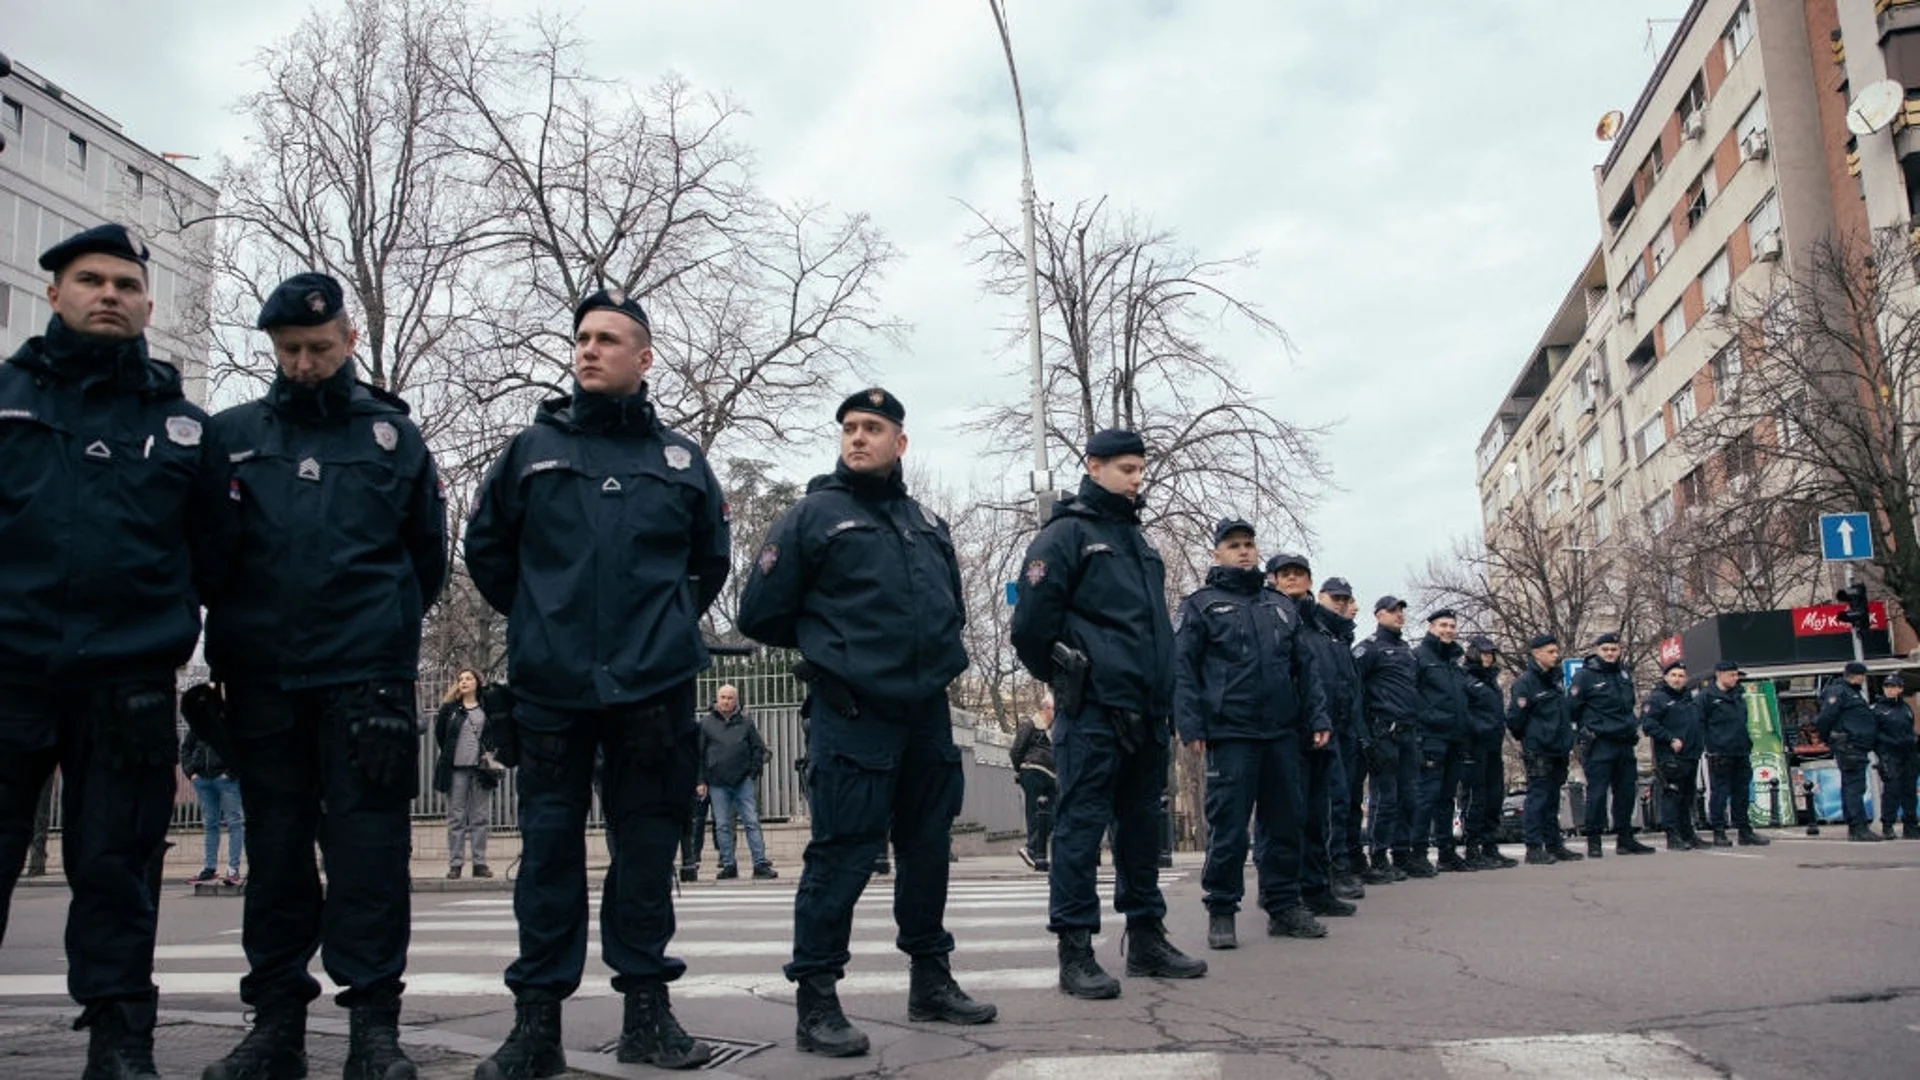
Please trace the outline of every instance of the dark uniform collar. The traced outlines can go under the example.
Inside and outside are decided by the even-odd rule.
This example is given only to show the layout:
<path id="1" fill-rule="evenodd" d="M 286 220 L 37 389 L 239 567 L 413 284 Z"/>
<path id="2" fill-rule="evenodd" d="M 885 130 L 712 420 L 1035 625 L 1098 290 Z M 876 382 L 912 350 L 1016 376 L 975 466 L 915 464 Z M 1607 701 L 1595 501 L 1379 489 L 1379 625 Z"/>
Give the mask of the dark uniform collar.
<path id="1" fill-rule="evenodd" d="M 284 374 L 277 376 L 267 395 L 268 403 L 277 413 L 307 419 L 327 419 L 345 416 L 350 409 L 355 386 L 356 367 L 350 356 L 333 375 L 312 386 L 304 385 L 287 378 Z"/>
<path id="2" fill-rule="evenodd" d="M 58 379 L 85 382 L 104 380 L 120 386 L 137 387 L 145 383 L 148 359 L 146 337 L 118 338 L 88 334 L 70 329 L 58 315 L 53 315 L 40 342 L 40 351 L 47 361 L 47 370 Z"/>
<path id="3" fill-rule="evenodd" d="M 1596 653 L 1586 658 L 1585 666 L 1594 670 L 1599 673 L 1609 675 L 1618 673 L 1621 669 L 1619 662 L 1607 662 L 1600 658 Z"/>
<path id="4" fill-rule="evenodd" d="M 1242 595 L 1256 595 L 1265 582 L 1259 567 L 1243 568 L 1217 565 L 1209 568 L 1206 579 L 1207 586 Z"/>
<path id="5" fill-rule="evenodd" d="M 1402 643 L 1404 639 L 1403 631 L 1385 626 L 1380 624 L 1376 629 L 1375 637 L 1383 642 L 1392 643 Z"/>
<path id="6" fill-rule="evenodd" d="M 1470 664 L 1467 670 L 1469 675 L 1491 686 L 1497 686 L 1499 671 L 1497 667 L 1480 664 Z"/>
<path id="7" fill-rule="evenodd" d="M 589 432 L 608 432 L 627 431 L 652 432 L 657 425 L 656 414 L 649 400 L 647 384 L 643 382 L 637 392 L 629 395 L 605 395 L 587 391 L 576 385 L 571 398 L 571 419 L 576 426 Z"/>
<path id="8" fill-rule="evenodd" d="M 902 498 L 907 496 L 902 467 L 897 460 L 885 474 L 876 474 L 853 470 L 843 461 L 837 461 L 834 474 L 837 481 L 857 498 L 872 501 Z"/>
<path id="9" fill-rule="evenodd" d="M 1136 524 L 1139 522 L 1139 513 L 1143 501 L 1110 492 L 1101 486 L 1089 475 L 1082 478 L 1078 494 L 1077 501 L 1099 516 Z"/>
<path id="10" fill-rule="evenodd" d="M 1460 655 L 1464 651 L 1457 641 L 1451 644 L 1443 643 L 1435 634 L 1429 633 L 1423 636 L 1422 644 L 1428 646 L 1432 652 L 1444 659 L 1450 660 Z"/>
<path id="11" fill-rule="evenodd" d="M 1549 667 L 1544 667 L 1529 659 L 1530 669 L 1549 685 L 1556 686 L 1560 684 L 1563 672 L 1562 666 L 1557 663 Z"/>

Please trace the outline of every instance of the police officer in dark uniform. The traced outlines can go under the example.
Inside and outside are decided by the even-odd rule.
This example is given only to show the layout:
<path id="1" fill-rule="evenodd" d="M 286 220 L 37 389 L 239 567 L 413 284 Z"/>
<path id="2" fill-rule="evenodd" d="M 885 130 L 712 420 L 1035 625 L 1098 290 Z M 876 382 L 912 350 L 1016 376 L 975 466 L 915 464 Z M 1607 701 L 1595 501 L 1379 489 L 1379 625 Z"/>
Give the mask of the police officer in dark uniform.
<path id="1" fill-rule="evenodd" d="M 1173 633 L 1164 600 L 1165 565 L 1139 529 L 1140 491 L 1146 465 L 1144 441 L 1134 432 L 1111 429 L 1095 433 L 1084 446 L 1087 472 L 1077 494 L 1063 499 L 1025 553 L 1010 637 L 1021 662 L 1034 677 L 1052 685 L 1057 709 L 1053 732 L 1058 783 L 1048 929 L 1058 936 L 1061 991 L 1079 998 L 1117 997 L 1121 986 L 1098 965 L 1091 942 L 1101 920 L 1095 878 L 1100 837 L 1112 825 L 1116 878 L 1115 909 L 1127 919 L 1126 971 L 1131 976 L 1190 978 L 1205 975 L 1206 963 L 1181 952 L 1166 938 L 1165 902 L 1158 883 L 1161 801 L 1166 789 L 1173 694 Z"/>
<path id="2" fill-rule="evenodd" d="M 1463 650 L 1456 640 L 1457 622 L 1454 610 L 1442 607 L 1427 616 L 1428 632 L 1413 650 L 1417 666 L 1417 684 L 1422 702 L 1420 717 L 1420 773 L 1418 805 L 1412 831 L 1413 863 L 1426 864 L 1429 840 L 1438 848 L 1437 870 L 1457 872 L 1473 870 L 1459 855 L 1453 838 L 1454 796 L 1465 770 L 1469 726 L 1464 669 L 1461 663 Z"/>
<path id="3" fill-rule="evenodd" d="M 1368 815 L 1371 827 L 1371 862 L 1361 880 L 1367 884 L 1384 884 L 1416 877 L 1431 878 L 1435 873 L 1432 863 L 1412 857 L 1412 827 L 1419 791 L 1421 757 L 1418 727 L 1423 708 L 1418 686 L 1418 663 L 1403 638 L 1406 602 L 1388 594 L 1378 599 L 1373 609 L 1377 631 L 1354 647 L 1356 669 L 1361 681 L 1366 723 L 1376 750 L 1376 761 L 1370 764 Z"/>
<path id="4" fill-rule="evenodd" d="M 31 840 L 37 798 L 57 765 L 63 776 L 63 863 L 71 891 L 67 937 L 68 991 L 84 1009 L 77 1026 L 89 1029 L 88 1078 L 151 1077 L 156 992 L 151 973 L 157 909 L 147 884 L 148 864 L 165 842 L 174 792 L 176 743 L 174 672 L 192 653 L 200 628 L 200 611 L 228 557 L 224 452 L 206 431 L 206 414 L 184 398 L 176 369 L 148 356 L 144 331 L 152 314 L 145 243 L 128 228 L 105 224 L 78 234 L 42 253 L 38 264 L 55 276 L 46 293 L 53 312 L 44 334 L 30 339 L 0 367 L 0 626 L 0 938 L 4 938 L 10 899 Z"/>
<path id="5" fill-rule="evenodd" d="M 1822 706 L 1815 722 L 1820 737 L 1832 748 L 1841 776 L 1843 809 L 1851 842 L 1876 842 L 1882 838 L 1873 832 L 1864 802 L 1867 785 L 1866 773 L 1870 752 L 1878 739 L 1879 719 L 1866 700 L 1866 666 L 1858 661 L 1846 663 L 1842 680 L 1829 683 L 1821 695 Z"/>
<path id="6" fill-rule="evenodd" d="M 250 876 L 241 935 L 250 970 L 241 982 L 241 997 L 254 1011 L 254 1028 L 226 1058 L 206 1069 L 205 1080 L 237 1080 L 294 1075 L 305 1069 L 305 1011 L 321 989 L 307 968 L 317 950 L 351 1018 L 348 1076 L 396 1080 L 416 1074 L 397 1044 L 397 1024 L 410 928 L 411 801 L 418 787 L 415 684 L 423 615 L 445 585 L 448 568 L 444 496 L 430 455 L 400 399 L 357 382 L 352 354 L 357 338 L 334 278 L 303 272 L 270 293 L 256 322 L 271 338 L 280 373 L 263 399 L 221 412 L 211 426 L 231 457 L 230 505 L 239 522 L 238 550 L 223 597 L 209 611 L 206 656 L 226 701 L 226 722 L 248 822 Z M 317 839 L 330 871 L 323 893 L 313 853 Z"/>
<path id="7" fill-rule="evenodd" d="M 1505 763 L 1503 754 L 1505 707 L 1499 683 L 1499 653 L 1492 639 L 1475 635 L 1465 648 L 1466 679 L 1463 685 L 1467 699 L 1469 724 L 1461 786 L 1461 811 L 1466 843 L 1465 863 L 1473 870 L 1511 868 L 1519 863 L 1499 853 L 1498 834 L 1505 793 Z"/>
<path id="8" fill-rule="evenodd" d="M 1697 701 L 1687 686 L 1687 672 L 1683 662 L 1675 661 L 1664 666 L 1661 683 L 1651 691 L 1641 705 L 1641 726 L 1652 745 L 1656 777 L 1662 786 L 1662 819 L 1668 850 L 1681 851 L 1706 850 L 1707 845 L 1700 840 L 1693 819 L 1698 770 L 1704 747 L 1704 730 Z"/>
<path id="9" fill-rule="evenodd" d="M 724 496 L 697 443 L 660 425 L 644 379 L 654 360 L 648 318 L 637 300 L 611 288 L 587 296 L 574 311 L 574 391 L 545 402 L 488 472 L 465 540 L 469 574 L 487 602 L 508 617 L 509 680 L 515 701 L 496 737 L 504 762 L 516 761 L 523 857 L 515 891 L 520 953 L 504 977 L 515 998 L 515 1024 L 502 1048 L 476 1071 L 478 1080 L 550 1076 L 564 1070 L 560 1004 L 580 986 L 588 941 L 585 821 L 592 800 L 596 753 L 602 754 L 601 796 L 612 856 L 601 905 L 602 954 L 625 1001 L 618 1059 L 670 1068 L 694 1068 L 711 1059 L 711 1047 L 686 1035 L 671 1010 L 667 986 L 685 971 L 685 962 L 665 954 L 674 930 L 672 895 L 675 853 L 697 782 L 695 676 L 711 662 L 698 625 L 728 576 L 729 533 Z"/>
<path id="10" fill-rule="evenodd" d="M 1323 582 L 1316 602 L 1303 602 L 1302 610 L 1312 615 L 1304 620 L 1314 632 L 1312 639 L 1334 733 L 1330 742 L 1329 811 L 1327 828 L 1332 896 L 1347 902 L 1365 897 L 1358 874 L 1365 866 L 1365 845 L 1362 829 L 1365 772 L 1360 754 L 1364 723 L 1358 672 L 1352 652 L 1357 604 L 1350 584 L 1342 577 L 1330 577 Z"/>
<path id="11" fill-rule="evenodd" d="M 1553 635 L 1541 632 L 1529 639 L 1530 665 L 1510 688 L 1507 729 L 1522 745 L 1527 781 L 1522 827 L 1528 865 L 1549 865 L 1562 861 L 1579 861 L 1584 857 L 1565 846 L 1558 816 L 1562 790 L 1566 780 L 1574 736 L 1567 695 L 1563 692 L 1559 645 Z"/>
<path id="12" fill-rule="evenodd" d="M 1305 753 L 1325 753 L 1331 731 L 1306 632 L 1292 596 L 1264 587 L 1252 524 L 1227 518 L 1214 526 L 1213 564 L 1203 587 L 1180 602 L 1175 643 L 1175 719 L 1182 742 L 1206 753 L 1205 808 L 1210 838 L 1202 881 L 1209 918 L 1209 948 L 1237 948 L 1234 923 L 1243 893 L 1250 818 L 1257 820 L 1261 834 L 1256 863 L 1260 905 L 1268 912 L 1270 935 L 1319 938 L 1327 932 L 1302 903 L 1302 863 L 1307 789 Z M 1280 556 L 1281 563 L 1305 580 L 1305 562 L 1299 556 Z"/>
<path id="13" fill-rule="evenodd" d="M 810 481 L 807 494 L 770 529 L 742 595 L 738 622 L 742 633 L 771 645 L 801 651 L 796 673 L 806 682 L 811 836 L 795 901 L 794 949 L 784 974 L 796 984 L 798 1048 L 832 1058 L 865 1054 L 870 1040 L 846 1020 L 835 990 L 846 969 L 855 907 L 891 837 L 897 869 L 894 892 L 898 948 L 910 957 L 909 1018 L 971 1025 L 992 1021 L 998 1010 L 963 993 L 949 970 L 954 941 L 943 925 L 949 877 L 950 828 L 964 798 L 960 753 L 953 741 L 947 687 L 969 664 L 961 638 L 966 613 L 957 562 L 947 524 L 905 491 L 900 461 L 907 447 L 903 404 L 882 388 L 853 393 L 835 411 L 842 439 L 836 470 Z"/>
<path id="14" fill-rule="evenodd" d="M 1882 697 L 1872 705 L 1879 722 L 1875 750 L 1882 777 L 1882 836 L 1893 840 L 1896 820 L 1902 823 L 1902 838 L 1920 839 L 1920 821 L 1916 821 L 1916 772 L 1920 772 L 1920 747 L 1917 742 L 1913 713 L 1906 701 L 1904 678 L 1897 672 L 1885 676 L 1882 686 Z"/>
<path id="15" fill-rule="evenodd" d="M 1633 752 L 1638 739 L 1631 678 L 1620 663 L 1622 648 L 1617 635 L 1604 632 L 1594 640 L 1594 653 L 1588 656 L 1569 687 L 1570 712 L 1586 778 L 1586 825 L 1589 857 L 1601 858 L 1610 797 L 1617 854 L 1651 854 L 1654 850 L 1635 838 L 1631 821 L 1637 786 L 1637 761 Z"/>
<path id="16" fill-rule="evenodd" d="M 1338 677 L 1332 653 L 1351 667 L 1351 653 L 1320 627 L 1322 610 L 1312 591 L 1311 568 L 1305 555 L 1281 552 L 1267 561 L 1268 587 L 1294 604 L 1300 623 L 1298 650 L 1308 659 L 1313 679 L 1295 681 L 1300 715 L 1304 720 L 1309 692 L 1327 702 L 1327 738 L 1309 724 L 1298 725 L 1293 739 L 1298 745 L 1304 787 L 1299 824 L 1298 885 L 1288 885 L 1311 915 L 1346 917 L 1356 914 L 1357 906 L 1334 894 L 1333 818 L 1335 802 L 1344 804 L 1346 797 L 1344 764 L 1333 731 L 1337 723 L 1327 685 Z M 1321 936 L 1292 904 L 1273 904 L 1283 910 L 1270 921 L 1269 930 L 1285 936 Z M 1256 825 L 1255 854 L 1264 862 L 1270 833 L 1262 822 Z"/>
<path id="17" fill-rule="evenodd" d="M 1754 831 L 1749 809 L 1752 770 L 1750 760 L 1752 746 L 1743 694 L 1739 689 L 1740 672 L 1736 663 L 1727 659 L 1716 664 L 1713 679 L 1698 692 L 1709 772 L 1709 822 L 1715 847 L 1733 846 L 1726 834 L 1729 803 L 1741 846 L 1764 846 L 1771 842 Z"/>

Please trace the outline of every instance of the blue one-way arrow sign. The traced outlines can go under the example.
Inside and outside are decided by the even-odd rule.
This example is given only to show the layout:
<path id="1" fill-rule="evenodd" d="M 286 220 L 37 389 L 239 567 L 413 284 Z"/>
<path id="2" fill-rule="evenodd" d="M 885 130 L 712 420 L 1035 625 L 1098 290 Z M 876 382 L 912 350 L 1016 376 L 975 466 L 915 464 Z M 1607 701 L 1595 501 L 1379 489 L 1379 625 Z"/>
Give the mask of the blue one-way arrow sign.
<path id="1" fill-rule="evenodd" d="M 1821 514 L 1820 524 L 1822 555 L 1824 561 L 1852 561 L 1867 560 L 1873 557 L 1873 540 L 1867 513 Z"/>

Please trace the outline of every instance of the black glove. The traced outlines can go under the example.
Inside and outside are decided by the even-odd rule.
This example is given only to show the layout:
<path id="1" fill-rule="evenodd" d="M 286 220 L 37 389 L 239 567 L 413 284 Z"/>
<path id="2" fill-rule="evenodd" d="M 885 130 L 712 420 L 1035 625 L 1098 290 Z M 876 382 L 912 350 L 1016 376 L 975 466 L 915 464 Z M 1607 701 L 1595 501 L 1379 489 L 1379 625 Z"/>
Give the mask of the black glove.
<path id="1" fill-rule="evenodd" d="M 109 689 L 103 706 L 96 711 L 96 741 L 101 752 L 115 771 L 135 771 L 176 763 L 178 756 L 178 735 L 175 717 L 175 695 L 172 685 L 150 683 Z"/>
<path id="2" fill-rule="evenodd" d="M 509 687 L 499 684 L 490 684 L 481 689 L 478 696 L 486 716 L 483 741 L 491 745 L 494 759 L 505 768 L 511 768 L 521 764 L 521 748 L 514 714 L 516 706 L 514 695 Z"/>
<path id="3" fill-rule="evenodd" d="M 410 683 L 371 683 L 362 685 L 352 699 L 352 710 L 349 717 L 350 757 L 365 779 L 376 787 L 389 787 L 411 779 L 418 747 L 417 724 Z"/>

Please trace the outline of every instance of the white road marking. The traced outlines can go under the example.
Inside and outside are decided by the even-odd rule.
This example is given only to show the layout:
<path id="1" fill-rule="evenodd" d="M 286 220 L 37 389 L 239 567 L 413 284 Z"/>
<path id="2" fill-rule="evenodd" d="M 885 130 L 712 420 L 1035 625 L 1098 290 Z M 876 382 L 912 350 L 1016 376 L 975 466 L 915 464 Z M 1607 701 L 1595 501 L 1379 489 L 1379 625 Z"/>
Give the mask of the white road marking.
<path id="1" fill-rule="evenodd" d="M 1603 1033 L 1504 1038 L 1439 1043 L 1433 1047 L 1452 1080 L 1584 1080 L 1604 1076 L 1628 1076 L 1658 1080 L 1691 1080 L 1723 1077 L 1724 1073 L 1697 1059 L 1680 1040 L 1668 1034 L 1657 1032 L 1644 1035 Z"/>
<path id="2" fill-rule="evenodd" d="M 1217 1080 L 1222 1074 L 1220 1058 L 1212 1053 L 1154 1053 L 1150 1054 L 1115 1054 L 1029 1058 L 999 1067 L 988 1075 L 988 1080 L 1073 1080 L 1084 1077 L 1106 1080 Z"/>
<path id="3" fill-rule="evenodd" d="M 732 940 L 722 941 L 676 938 L 669 947 L 668 953 L 690 961 L 727 957 L 788 957 L 792 950 L 791 939 Z M 512 959 L 518 956 L 517 942 L 509 938 L 486 941 L 412 942 L 408 950 L 409 959 L 448 957 L 487 957 Z M 156 946 L 155 962 L 196 962 L 245 960 L 241 945 L 210 942 L 206 944 Z M 963 939 L 959 945 L 963 953 L 1045 951 L 1052 950 L 1052 938 L 1037 931 L 1033 936 L 1023 938 Z M 898 950 L 890 940 L 856 938 L 849 947 L 853 955 L 898 955 Z M 599 956 L 600 942 L 589 940 L 588 955 Z"/>

